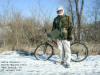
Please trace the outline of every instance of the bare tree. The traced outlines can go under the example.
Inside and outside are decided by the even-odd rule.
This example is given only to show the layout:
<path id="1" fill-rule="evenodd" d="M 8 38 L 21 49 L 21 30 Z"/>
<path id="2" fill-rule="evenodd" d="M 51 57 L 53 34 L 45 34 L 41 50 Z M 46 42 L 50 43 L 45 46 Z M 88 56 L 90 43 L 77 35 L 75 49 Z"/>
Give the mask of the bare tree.
<path id="1" fill-rule="evenodd" d="M 78 40 L 80 40 L 80 34 L 81 30 L 80 32 L 81 26 L 81 19 L 83 11 L 84 4 L 84 0 L 82 0 L 81 6 L 81 10 L 79 12 L 79 0 L 75 0 L 76 8 L 77 21 L 78 27 Z"/>
<path id="2" fill-rule="evenodd" d="M 83 14 L 83 8 L 84 8 L 84 0 L 63 0 L 64 3 L 66 3 L 65 8 L 66 6 L 69 8 L 67 10 L 70 10 L 68 11 L 69 12 L 71 13 L 72 20 L 74 25 L 75 24 L 75 18 L 77 23 L 76 28 L 77 27 L 76 31 L 77 31 L 77 35 L 78 35 L 78 40 L 80 40 L 80 33 L 81 33 L 81 18 L 82 18 L 82 14 Z M 79 9 L 79 4 L 81 2 L 81 5 L 80 5 L 81 6 L 81 9 Z M 76 18 L 74 17 L 74 15 L 76 16 Z M 79 1 L 81 1 L 79 2 Z M 76 10 L 74 11 L 74 10 Z M 75 13 L 77 13 L 75 14 Z M 75 12 L 76 11 L 76 12 Z"/>
<path id="3" fill-rule="evenodd" d="M 71 14 L 73 24 L 74 26 L 74 14 L 73 10 L 72 1 L 71 0 L 67 0 L 69 1 L 69 5 Z"/>

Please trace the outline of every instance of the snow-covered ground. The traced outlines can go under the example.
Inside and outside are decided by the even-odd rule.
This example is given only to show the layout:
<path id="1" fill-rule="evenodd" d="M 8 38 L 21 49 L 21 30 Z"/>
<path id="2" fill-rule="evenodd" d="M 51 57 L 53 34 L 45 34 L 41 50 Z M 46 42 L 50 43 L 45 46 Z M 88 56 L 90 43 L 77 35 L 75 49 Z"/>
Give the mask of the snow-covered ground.
<path id="1" fill-rule="evenodd" d="M 71 68 L 65 68 L 64 65 L 56 65 L 55 63 L 58 59 L 58 57 L 57 56 L 53 56 L 53 57 L 49 59 L 51 60 L 43 61 L 37 60 L 33 57 L 35 56 L 21 56 L 15 51 L 7 51 L 0 54 L 0 75 L 100 75 L 100 55 L 92 56 L 87 56 L 89 57 L 85 60 L 81 62 L 71 62 Z"/>

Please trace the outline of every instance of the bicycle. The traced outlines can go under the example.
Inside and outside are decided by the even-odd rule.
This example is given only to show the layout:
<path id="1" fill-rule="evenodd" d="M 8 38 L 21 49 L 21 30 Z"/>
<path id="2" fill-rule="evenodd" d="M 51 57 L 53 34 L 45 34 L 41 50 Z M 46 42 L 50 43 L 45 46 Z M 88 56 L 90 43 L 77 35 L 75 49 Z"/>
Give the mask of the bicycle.
<path id="1" fill-rule="evenodd" d="M 48 40 L 46 42 L 42 43 L 36 47 L 35 52 L 34 50 L 34 55 L 37 60 L 47 60 L 52 57 L 52 56 L 54 53 L 54 48 L 53 47 L 54 45 L 57 46 L 57 42 L 54 40 L 50 40 L 49 36 L 48 38 L 48 34 L 47 30 L 45 30 L 46 36 L 47 34 Z M 71 44 L 71 51 L 72 59 L 71 60 L 75 62 L 80 62 L 86 59 L 88 55 L 88 49 L 86 45 L 84 43 L 80 42 L 74 42 L 72 43 Z"/>

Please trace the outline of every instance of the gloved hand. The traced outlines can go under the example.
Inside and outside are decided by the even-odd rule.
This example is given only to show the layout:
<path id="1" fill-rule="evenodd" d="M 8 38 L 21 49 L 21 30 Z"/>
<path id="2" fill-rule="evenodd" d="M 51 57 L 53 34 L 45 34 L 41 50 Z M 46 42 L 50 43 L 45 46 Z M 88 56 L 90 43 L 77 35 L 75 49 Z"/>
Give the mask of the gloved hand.
<path id="1" fill-rule="evenodd" d="M 72 31 L 73 27 L 71 25 L 68 29 L 68 33 L 67 40 L 70 41 L 72 40 Z"/>
<path id="2" fill-rule="evenodd" d="M 64 38 L 64 33 L 60 33 L 60 37 L 63 38 Z"/>
<path id="3" fill-rule="evenodd" d="M 69 25 L 68 31 L 71 32 L 73 28 L 72 24 L 70 27 Z"/>
<path id="4" fill-rule="evenodd" d="M 70 35 L 68 35 L 67 40 L 70 41 L 72 40 L 72 36 Z"/>

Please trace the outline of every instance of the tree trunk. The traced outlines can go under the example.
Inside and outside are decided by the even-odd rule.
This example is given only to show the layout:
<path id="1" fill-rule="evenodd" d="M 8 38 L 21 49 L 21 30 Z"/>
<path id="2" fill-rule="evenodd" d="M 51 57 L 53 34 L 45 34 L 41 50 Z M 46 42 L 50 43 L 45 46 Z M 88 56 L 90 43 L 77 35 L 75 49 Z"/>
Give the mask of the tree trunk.
<path id="1" fill-rule="evenodd" d="M 79 7 L 78 3 L 79 5 L 79 0 L 75 0 L 76 8 L 77 21 L 77 23 L 78 29 L 77 27 L 78 33 L 78 41 L 80 41 L 80 37 L 81 27 L 81 19 L 83 12 L 84 0 L 82 0 L 80 13 L 79 11 Z"/>
<path id="2" fill-rule="evenodd" d="M 72 4 L 71 0 L 68 0 L 70 5 L 70 9 L 72 20 L 74 26 L 74 16 L 73 11 Z"/>

